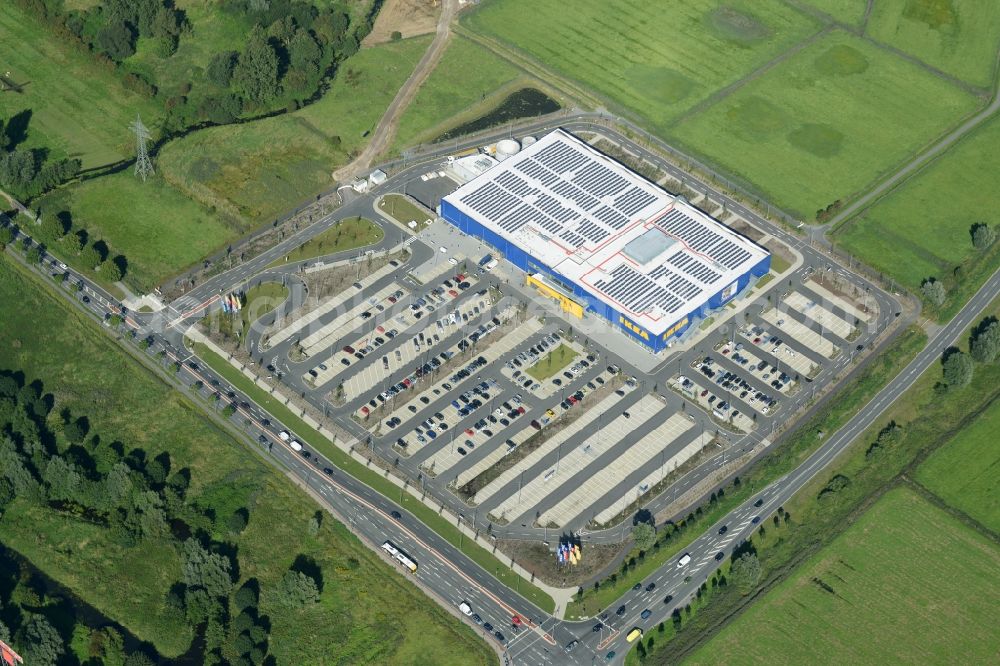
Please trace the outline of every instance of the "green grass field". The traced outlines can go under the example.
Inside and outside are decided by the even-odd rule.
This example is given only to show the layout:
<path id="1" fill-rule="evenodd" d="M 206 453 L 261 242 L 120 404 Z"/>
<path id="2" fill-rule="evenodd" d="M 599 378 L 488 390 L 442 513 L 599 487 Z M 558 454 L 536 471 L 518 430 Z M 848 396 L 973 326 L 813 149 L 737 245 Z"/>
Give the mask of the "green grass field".
<path id="1" fill-rule="evenodd" d="M 381 210 L 403 224 L 407 224 L 411 221 L 415 221 L 421 223 L 432 217 L 428 212 L 415 204 L 405 196 L 397 194 L 389 194 L 382 197 L 379 203 L 380 210 Z"/>
<path id="2" fill-rule="evenodd" d="M 356 217 L 344 219 L 301 245 L 282 258 L 272 263 L 271 266 L 301 261 L 370 245 L 383 239 L 384 233 L 381 228 L 370 220 L 364 218 Z"/>
<path id="3" fill-rule="evenodd" d="M 223 511 L 242 504 L 250 509 L 249 528 L 234 540 L 242 578 L 258 577 L 263 591 L 260 611 L 271 618 L 270 645 L 278 663 L 488 664 L 495 661 L 492 651 L 469 630 L 433 604 L 329 516 L 317 536 L 308 536 L 307 523 L 317 507 L 302 492 L 207 420 L 197 408 L 124 355 L 93 323 L 48 295 L 4 260 L 0 260 L 0 301 L 7 307 L 0 323 L 0 368 L 23 369 L 29 382 L 39 378 L 55 397 L 54 419 L 63 407 L 88 416 L 93 429 L 105 438 L 124 442 L 127 450 L 137 446 L 152 455 L 168 449 L 174 468 L 189 467 L 193 481 L 187 496 Z M 164 543 L 151 542 L 125 552 L 113 544 L 103 528 L 14 502 L 0 523 L 0 538 L 48 574 L 169 657 L 185 651 L 192 632 L 166 612 L 162 601 L 169 586 L 181 576 L 178 551 Z M 276 606 L 268 595 L 297 554 L 313 556 L 322 568 L 326 582 L 319 605 L 294 612 Z"/>
<path id="4" fill-rule="evenodd" d="M 961 510 L 990 529 L 1000 532 L 1000 448 L 1000 441 L 996 435 L 1000 430 L 1000 403 L 994 403 L 977 420 L 970 424 L 923 462 L 919 468 L 916 477 L 919 482 L 951 505 Z"/>
<path id="5" fill-rule="evenodd" d="M 992 88 L 998 44 L 1000 44 L 1000 14 L 995 3 L 981 0 L 880 0 L 874 3 L 866 33 L 873 38 L 900 49 L 947 73 L 974 85 L 984 88 Z"/>
<path id="6" fill-rule="evenodd" d="M 32 112 L 25 147 L 48 148 L 53 157 L 75 157 L 81 159 L 84 168 L 115 162 L 133 155 L 133 140 L 127 126 L 141 112 L 145 124 L 152 129 L 158 127 L 160 112 L 157 103 L 124 90 L 115 75 L 97 67 L 90 54 L 77 51 L 61 43 L 36 21 L 9 2 L 0 3 L 0 42 L 9 45 L 4 50 L 0 71 L 9 72 L 12 80 L 25 86 L 23 94 L 0 92 L 0 118 L 6 120 L 28 108 Z"/>
<path id="7" fill-rule="evenodd" d="M 502 100 L 503 91 L 510 92 L 514 83 L 519 81 L 523 83 L 529 80 L 520 70 L 481 46 L 459 36 L 454 36 L 444 55 L 416 95 L 401 119 L 394 142 L 396 150 L 434 139 L 446 130 L 475 115 L 476 111 L 485 111 Z"/>
<path id="8" fill-rule="evenodd" d="M 319 101 L 296 112 L 246 124 L 224 126 L 201 131 L 167 145 L 160 155 L 159 166 L 165 179 L 191 198 L 244 220 L 247 225 L 254 226 L 275 218 L 323 191 L 332 188 L 331 172 L 362 146 L 365 133 L 372 130 L 426 48 L 430 38 L 422 37 L 363 49 L 344 63 L 329 90 Z"/>
<path id="9" fill-rule="evenodd" d="M 994 118 L 969 135 L 917 175 L 898 187 L 874 206 L 836 230 L 834 239 L 862 261 L 893 277 L 910 290 L 917 291 L 923 278 L 933 276 L 948 278 L 956 266 L 968 261 L 975 254 L 969 231 L 972 224 L 983 221 L 997 224 L 987 213 L 1000 205 L 1000 195 L 994 185 L 993 175 L 1000 167 L 1000 121 Z M 953 299 L 957 308 L 983 281 L 964 279 L 960 291 L 961 295 Z M 992 268 L 984 265 L 983 270 L 992 272 Z"/>
<path id="10" fill-rule="evenodd" d="M 240 312 L 241 317 L 242 329 L 245 333 L 250 324 L 272 311 L 288 298 L 289 290 L 286 286 L 273 282 L 266 282 L 251 288 L 246 292 L 246 301 Z"/>
<path id="11" fill-rule="evenodd" d="M 998 622 L 997 609 L 1000 605 L 1000 582 L 995 573 L 1000 564 L 1000 551 L 996 544 L 967 528 L 908 489 L 896 489 L 886 494 L 845 532 L 807 562 L 790 578 L 759 600 L 687 660 L 687 664 L 752 663 L 885 663 L 987 663 L 994 660 L 1000 648 L 1000 634 L 991 629 Z"/>
<path id="12" fill-rule="evenodd" d="M 867 188 L 880 174 L 889 172 L 979 104 L 976 99 L 922 69 L 847 33 L 834 32 L 781 64 L 701 114 L 678 125 L 674 133 L 692 150 L 701 153 L 758 187 L 771 201 L 808 221 L 835 199 L 845 200 Z"/>
<path id="13" fill-rule="evenodd" d="M 640 0 L 578 0 L 572 4 L 572 21 L 567 20 L 567 6 L 556 2 L 539 3 L 531 0 L 491 0 L 467 16 L 465 24 L 477 32 L 497 38 L 523 50 L 558 73 L 575 80 L 641 116 L 658 129 L 718 89 L 732 83 L 819 30 L 819 23 L 778 0 L 698 0 L 651 5 Z"/>
<path id="14" fill-rule="evenodd" d="M 92 240 L 104 239 L 114 252 L 122 254 L 128 259 L 129 267 L 125 282 L 142 291 L 146 291 L 221 247 L 247 230 L 212 213 L 167 184 L 157 175 L 143 183 L 127 170 L 116 174 L 85 181 L 55 192 L 40 200 L 41 209 L 54 211 L 69 210 L 72 214 L 74 226 L 85 228 Z M 67 256 L 67 262 L 71 263 L 74 258 Z"/>
<path id="15" fill-rule="evenodd" d="M 835 20 L 851 26 L 859 26 L 864 18 L 866 4 L 866 0 L 804 0 L 803 5 L 809 5 L 820 11 L 824 12 L 830 16 Z"/>
<path id="16" fill-rule="evenodd" d="M 527 369 L 526 374 L 539 381 L 549 378 L 559 372 L 573 361 L 579 354 L 571 348 L 564 344 L 561 344 L 543 357 L 539 362 Z"/>

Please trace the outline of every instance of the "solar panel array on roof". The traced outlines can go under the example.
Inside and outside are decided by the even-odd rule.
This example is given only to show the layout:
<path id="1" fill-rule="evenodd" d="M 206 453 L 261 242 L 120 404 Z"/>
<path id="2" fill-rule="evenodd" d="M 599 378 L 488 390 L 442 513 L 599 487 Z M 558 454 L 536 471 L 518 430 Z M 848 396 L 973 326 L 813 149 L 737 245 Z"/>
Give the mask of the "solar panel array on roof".
<path id="1" fill-rule="evenodd" d="M 548 267 L 657 335 L 719 294 L 725 285 L 746 284 L 745 274 L 755 268 L 766 270 L 766 253 L 725 226 L 562 131 L 555 130 L 444 199 L 467 218 L 456 219 L 450 211 L 441 213 L 465 230 L 475 233 L 478 225 L 503 237 L 503 241 L 521 249 L 528 259 Z"/>
<path id="2" fill-rule="evenodd" d="M 738 268 L 741 264 L 751 257 L 750 253 L 680 210 L 675 208 L 671 210 L 664 216 L 656 220 L 656 224 L 675 236 L 681 239 L 691 248 L 697 252 L 703 253 L 719 264 L 731 270 Z"/>
<path id="3" fill-rule="evenodd" d="M 623 262 L 610 272 L 611 280 L 599 279 L 593 285 L 620 303 L 632 313 L 648 313 L 657 307 L 668 313 L 677 312 L 684 301 L 675 296 L 667 289 L 645 275 L 639 273 Z"/>
<path id="4" fill-rule="evenodd" d="M 667 262 L 676 266 L 686 273 L 707 284 L 714 284 L 720 279 L 721 275 L 715 271 L 705 266 L 699 261 L 691 255 L 681 250 L 676 253 L 667 260 Z"/>

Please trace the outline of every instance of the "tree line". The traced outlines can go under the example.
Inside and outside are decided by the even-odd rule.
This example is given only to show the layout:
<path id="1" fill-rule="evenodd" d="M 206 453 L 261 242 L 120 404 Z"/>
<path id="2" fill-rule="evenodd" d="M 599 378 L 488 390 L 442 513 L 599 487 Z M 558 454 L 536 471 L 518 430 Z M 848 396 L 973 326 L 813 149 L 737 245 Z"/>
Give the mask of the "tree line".
<path id="1" fill-rule="evenodd" d="M 182 576 L 165 594 L 164 601 L 175 620 L 201 631 L 205 646 L 204 664 L 259 665 L 267 661 L 270 619 L 259 612 L 261 586 L 255 578 L 242 579 L 235 542 L 253 517 L 245 506 L 223 515 L 187 496 L 192 474 L 188 468 L 176 468 L 167 451 L 155 455 L 100 436 L 87 417 L 64 407 L 57 412 L 53 396 L 44 392 L 41 382 L 25 383 L 21 373 L 0 372 L 0 522 L 15 503 L 22 503 L 103 528 L 109 540 L 127 549 L 149 540 L 175 550 L 182 565 Z M 300 555 L 278 584 L 264 592 L 274 605 L 293 609 L 317 602 L 322 591 L 322 571 L 312 559 Z M 30 651 L 34 634 L 0 624 L 0 634 L 13 639 L 13 647 Z M 53 638 L 49 657 L 32 660 L 32 664 L 59 664 L 66 636 L 61 644 Z M 318 528 L 322 517 L 319 513 L 310 520 L 310 532 Z M 123 663 L 97 654 L 104 664 Z M 36 629 L 35 634 L 52 634 L 46 628 Z M 10 617 L 0 612 L 0 619 Z"/>
<path id="2" fill-rule="evenodd" d="M 971 244 L 976 251 L 983 253 L 990 249 L 997 240 L 997 232 L 995 227 L 982 222 L 978 222 L 972 225 L 969 230 Z M 932 276 L 924 279 L 921 284 L 921 295 L 925 301 L 936 307 L 941 307 L 947 298 L 948 293 L 944 283 L 936 277 Z M 957 266 L 954 271 L 956 275 L 960 275 L 962 266 Z"/>
<path id="3" fill-rule="evenodd" d="M 27 126 L 31 116 L 31 110 L 25 110 L 8 119 L 0 118 L 0 188 L 20 200 L 28 200 L 46 192 L 75 177 L 81 168 L 81 162 L 77 159 L 68 159 L 55 160 L 49 159 L 48 151 L 40 148 L 27 149 L 19 146 L 27 137 Z"/>
<path id="4" fill-rule="evenodd" d="M 157 80 L 152 73 L 132 71 L 127 61 L 136 53 L 142 39 L 150 41 L 152 54 L 165 61 L 174 57 L 181 42 L 199 38 L 185 12 L 169 0 L 103 0 L 87 8 L 66 8 L 62 0 L 14 0 L 16 4 L 47 24 L 60 38 L 84 51 L 109 70 L 118 72 L 125 87 L 146 97 L 161 101 L 165 112 L 164 128 L 167 132 L 181 130 L 201 122 L 224 124 L 233 122 L 245 113 L 271 109 L 283 102 L 291 108 L 315 94 L 337 63 L 357 52 L 361 40 L 370 30 L 374 15 L 362 19 L 353 25 L 345 3 L 315 3 L 310 0 L 220 0 L 217 10 L 246 26 L 247 39 L 241 51 L 218 51 L 206 66 L 204 77 L 172 85 Z"/>

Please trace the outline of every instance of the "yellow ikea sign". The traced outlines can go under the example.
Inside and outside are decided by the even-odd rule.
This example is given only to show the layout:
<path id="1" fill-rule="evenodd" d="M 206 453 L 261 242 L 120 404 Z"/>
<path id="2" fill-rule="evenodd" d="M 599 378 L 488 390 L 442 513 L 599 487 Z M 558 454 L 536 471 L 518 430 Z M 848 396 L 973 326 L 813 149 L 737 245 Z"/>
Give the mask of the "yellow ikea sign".
<path id="1" fill-rule="evenodd" d="M 665 332 L 663 336 L 663 340 L 666 340 L 686 325 L 689 321 L 687 317 L 685 317 L 675 324 Z"/>
<path id="2" fill-rule="evenodd" d="M 623 326 L 645 340 L 649 341 L 649 334 L 643 329 L 629 320 L 622 316 L 620 316 L 619 321 Z"/>
<path id="3" fill-rule="evenodd" d="M 583 318 L 583 306 L 570 298 L 552 288 L 532 275 L 527 275 L 526 280 L 527 284 L 534 287 L 542 294 L 559 302 L 562 310 L 574 315 L 579 318 Z"/>

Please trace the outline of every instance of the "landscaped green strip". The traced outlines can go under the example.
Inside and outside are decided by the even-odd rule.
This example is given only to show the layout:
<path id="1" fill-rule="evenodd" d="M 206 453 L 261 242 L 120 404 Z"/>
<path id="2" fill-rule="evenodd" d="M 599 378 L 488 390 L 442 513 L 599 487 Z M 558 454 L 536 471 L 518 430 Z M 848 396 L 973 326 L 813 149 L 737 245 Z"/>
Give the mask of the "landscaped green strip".
<path id="1" fill-rule="evenodd" d="M 289 291 L 286 286 L 273 282 L 265 282 L 246 291 L 246 299 L 240 313 L 244 332 L 252 322 L 269 313 L 288 298 Z"/>
<path id="2" fill-rule="evenodd" d="M 539 588 L 525 581 L 502 561 L 461 533 L 456 526 L 415 497 L 396 486 L 380 474 L 353 459 L 274 396 L 259 387 L 235 367 L 202 344 L 195 343 L 195 354 L 230 383 L 271 414 L 340 469 L 403 507 L 443 538 L 457 548 L 508 587 L 515 590 L 541 609 L 551 613 L 555 607 L 554 600 Z M 520 590 L 522 583 L 526 589 Z"/>
<path id="3" fill-rule="evenodd" d="M 601 608 L 605 607 L 669 560 L 676 556 L 703 531 L 703 526 L 709 525 L 747 499 L 752 493 L 765 487 L 774 480 L 793 470 L 828 437 L 845 423 L 893 377 L 897 375 L 925 344 L 927 336 L 919 329 L 911 328 L 901 333 L 892 347 L 873 362 L 857 377 L 845 386 L 825 409 L 801 426 L 773 453 L 761 461 L 743 477 L 739 488 L 727 487 L 724 497 L 699 516 L 676 538 L 638 560 L 635 568 L 623 574 L 619 573 L 615 584 L 602 580 L 599 590 L 588 589 L 584 591 L 583 599 L 572 602 L 567 609 L 566 618 L 587 617 Z"/>
<path id="4" fill-rule="evenodd" d="M 771 265 L 770 270 L 776 274 L 782 274 L 789 269 L 792 264 L 777 253 L 772 253 L 771 258 Z"/>
<path id="5" fill-rule="evenodd" d="M 401 223 L 406 224 L 413 221 L 419 224 L 432 217 L 405 196 L 397 194 L 390 194 L 384 196 L 379 203 L 379 208 L 386 213 Z"/>
<path id="6" fill-rule="evenodd" d="M 381 228 L 370 220 L 359 217 L 353 217 L 342 220 L 310 239 L 281 258 L 271 263 L 268 268 L 288 263 L 292 263 L 354 249 L 377 243 L 385 236 Z"/>
<path id="7" fill-rule="evenodd" d="M 570 363 L 580 354 L 565 344 L 561 344 L 550 352 L 534 365 L 526 370 L 526 374 L 539 381 L 546 379 L 559 372 Z"/>

